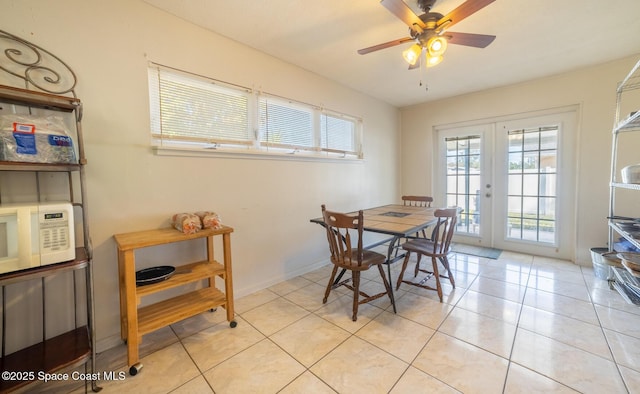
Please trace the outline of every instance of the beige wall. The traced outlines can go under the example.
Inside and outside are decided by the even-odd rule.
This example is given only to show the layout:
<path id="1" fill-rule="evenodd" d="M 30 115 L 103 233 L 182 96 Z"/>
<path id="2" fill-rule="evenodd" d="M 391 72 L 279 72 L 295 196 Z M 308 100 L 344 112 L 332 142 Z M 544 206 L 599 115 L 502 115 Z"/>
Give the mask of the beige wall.
<path id="1" fill-rule="evenodd" d="M 611 128 L 613 124 L 616 98 L 615 91 L 618 82 L 624 78 L 639 57 L 633 57 L 552 77 L 413 106 L 402 109 L 402 189 L 405 194 L 433 194 L 435 180 L 432 176 L 436 155 L 433 144 L 433 127 L 451 124 L 488 120 L 512 115 L 526 117 L 528 113 L 575 105 L 579 106 L 579 123 L 576 131 L 577 143 L 575 216 L 577 229 L 574 246 L 577 264 L 590 265 L 589 247 L 606 245 L 607 237 L 606 217 L 608 213 L 611 146 Z M 636 150 L 627 151 L 627 164 L 640 161 Z"/>
<path id="2" fill-rule="evenodd" d="M 232 240 L 235 294 L 239 297 L 306 271 L 327 259 L 326 241 L 319 226 L 309 223 L 310 218 L 319 216 L 321 203 L 342 211 L 394 202 L 399 199 L 399 112 L 396 108 L 185 22 L 137 0 L 55 0 L 0 0 L 0 28 L 30 41 L 54 53 L 70 65 L 78 75 L 77 94 L 84 104 L 84 134 L 88 161 L 87 172 L 91 232 L 95 253 L 95 284 L 98 351 L 119 341 L 119 314 L 116 248 L 112 234 L 166 226 L 171 213 L 206 209 L 218 212 L 225 223 L 235 228 Z M 204 75 L 338 110 L 361 117 L 364 121 L 364 160 L 360 162 L 327 162 L 160 156 L 155 155 L 150 148 L 147 78 L 148 60 Z M 166 259 L 181 253 L 192 254 L 194 246 L 200 251 L 200 243 L 142 253 L 143 266 L 180 262 Z"/>

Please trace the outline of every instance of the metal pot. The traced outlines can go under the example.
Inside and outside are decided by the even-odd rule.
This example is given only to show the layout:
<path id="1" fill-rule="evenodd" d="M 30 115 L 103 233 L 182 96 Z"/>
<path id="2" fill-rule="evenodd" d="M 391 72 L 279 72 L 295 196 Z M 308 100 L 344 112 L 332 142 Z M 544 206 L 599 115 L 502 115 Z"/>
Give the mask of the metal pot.
<path id="1" fill-rule="evenodd" d="M 634 165 L 630 165 L 625 167 L 621 170 L 622 180 L 623 183 L 640 184 L 640 164 L 636 164 Z"/>
<path id="2" fill-rule="evenodd" d="M 611 267 L 616 267 L 623 268 L 621 261 L 616 255 L 616 251 L 609 251 L 607 247 L 590 248 L 593 263 L 594 275 L 598 278 L 604 280 L 612 280 L 616 278 Z"/>

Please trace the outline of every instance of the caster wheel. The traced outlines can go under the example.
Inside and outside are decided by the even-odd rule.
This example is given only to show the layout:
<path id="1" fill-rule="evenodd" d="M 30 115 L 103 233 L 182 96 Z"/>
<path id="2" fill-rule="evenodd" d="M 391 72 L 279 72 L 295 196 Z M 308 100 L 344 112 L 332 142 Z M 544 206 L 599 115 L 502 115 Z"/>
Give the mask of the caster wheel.
<path id="1" fill-rule="evenodd" d="M 237 326 L 237 322 L 235 321 L 231 321 L 230 323 L 230 327 L 233 328 L 235 328 Z"/>
<path id="2" fill-rule="evenodd" d="M 217 311 L 217 308 L 213 308 L 209 310 L 211 311 L 209 312 L 213 312 L 212 313 Z"/>
<path id="3" fill-rule="evenodd" d="M 137 363 L 130 367 L 129 372 L 130 375 L 133 376 L 137 375 L 142 368 L 144 366 L 140 363 Z"/>

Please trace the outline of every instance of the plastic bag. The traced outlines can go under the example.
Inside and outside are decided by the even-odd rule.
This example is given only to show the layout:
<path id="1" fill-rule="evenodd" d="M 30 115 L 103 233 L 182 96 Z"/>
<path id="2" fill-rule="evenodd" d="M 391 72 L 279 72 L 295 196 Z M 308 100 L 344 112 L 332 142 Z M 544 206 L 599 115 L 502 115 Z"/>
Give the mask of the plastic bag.
<path id="1" fill-rule="evenodd" d="M 198 216 L 202 223 L 202 227 L 205 228 L 219 229 L 222 228 L 222 223 L 219 217 L 219 215 L 214 212 L 208 211 L 199 211 L 194 214 Z"/>
<path id="2" fill-rule="evenodd" d="M 0 160 L 7 161 L 44 163 L 77 163 L 73 141 L 62 117 L 53 115 L 43 116 L 35 115 L 12 114 L 0 116 Z"/>
<path id="3" fill-rule="evenodd" d="M 202 227 L 200 218 L 196 215 L 187 213 L 179 213 L 172 216 L 171 222 L 173 227 L 178 230 L 185 234 L 193 234 L 199 231 Z"/>

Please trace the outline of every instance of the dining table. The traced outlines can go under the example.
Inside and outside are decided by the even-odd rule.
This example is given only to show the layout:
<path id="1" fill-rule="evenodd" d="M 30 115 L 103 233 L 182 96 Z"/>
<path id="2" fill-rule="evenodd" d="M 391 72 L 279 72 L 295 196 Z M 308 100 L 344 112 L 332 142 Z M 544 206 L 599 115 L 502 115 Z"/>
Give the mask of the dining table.
<path id="1" fill-rule="evenodd" d="M 393 289 L 391 274 L 391 264 L 400 259 L 404 258 L 404 254 L 398 254 L 394 253 L 404 239 L 413 238 L 417 237 L 417 234 L 428 227 L 437 223 L 437 219 L 433 213 L 439 208 L 433 207 L 427 207 L 407 206 L 400 204 L 391 204 L 362 210 L 364 219 L 363 226 L 363 231 L 387 235 L 384 239 L 365 246 L 369 249 L 388 243 L 386 260 L 388 279 L 391 286 L 391 300 L 394 312 L 397 313 Z M 310 220 L 311 222 L 324 226 L 324 221 L 322 217 L 318 217 Z M 344 269 L 335 280 L 334 285 L 338 283 L 345 271 Z M 356 215 L 359 211 L 347 212 L 347 214 Z"/>

